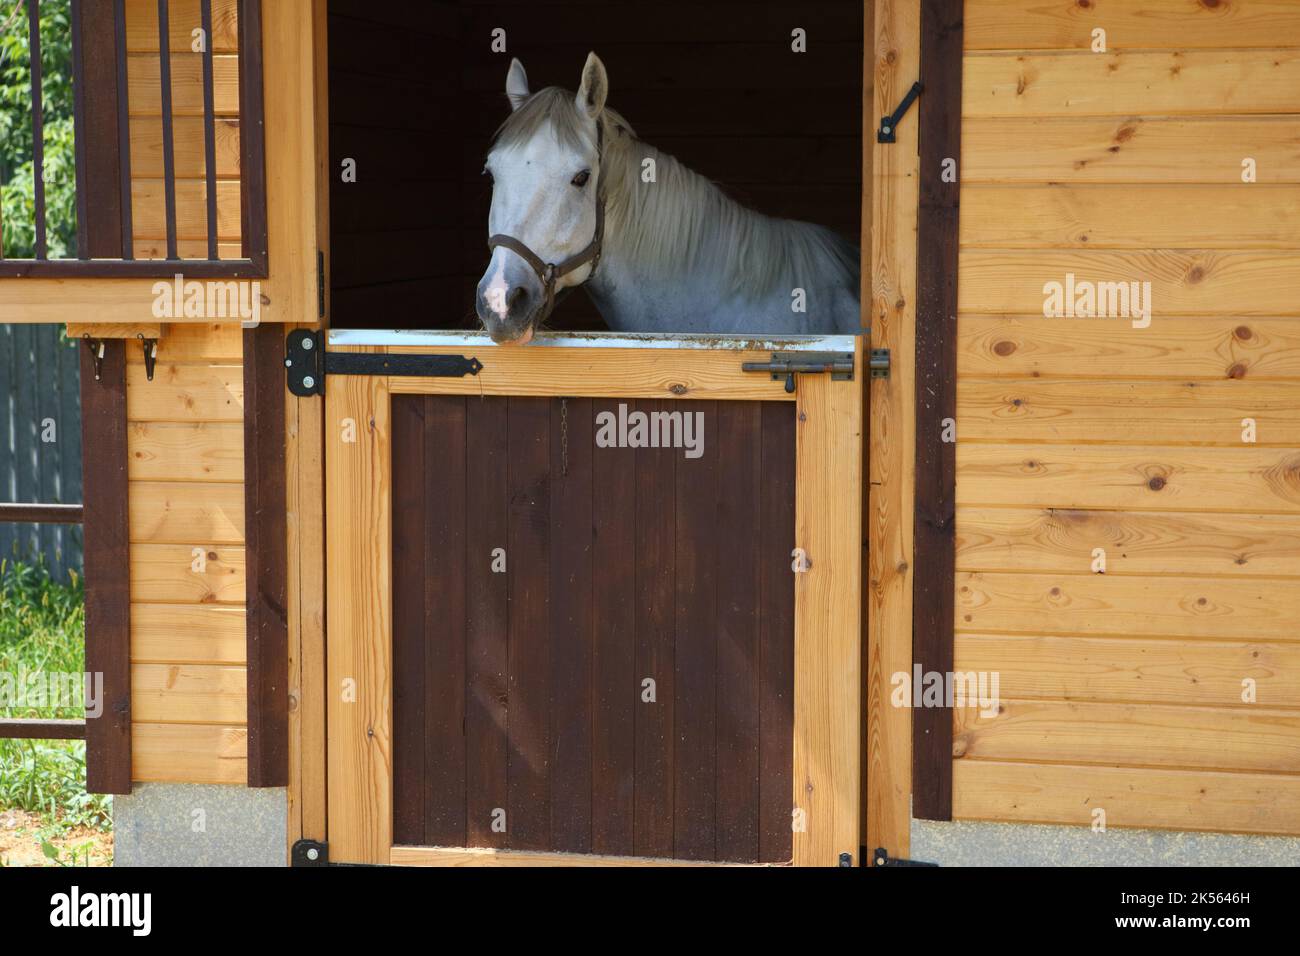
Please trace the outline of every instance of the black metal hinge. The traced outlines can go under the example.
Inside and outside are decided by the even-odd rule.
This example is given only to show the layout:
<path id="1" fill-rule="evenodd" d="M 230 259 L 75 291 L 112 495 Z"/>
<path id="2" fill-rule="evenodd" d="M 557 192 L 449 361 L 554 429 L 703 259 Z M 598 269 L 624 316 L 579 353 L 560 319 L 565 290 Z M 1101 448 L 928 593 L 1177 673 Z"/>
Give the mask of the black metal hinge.
<path id="1" fill-rule="evenodd" d="M 886 849 L 878 847 L 872 852 L 872 866 L 877 867 L 939 867 L 938 863 L 927 862 L 891 857 Z M 862 847 L 862 852 L 864 860 L 866 856 L 866 848 Z"/>
<path id="2" fill-rule="evenodd" d="M 869 358 L 870 378 L 875 379 L 886 379 L 890 377 L 891 365 L 891 354 L 889 349 L 872 349 Z"/>
<path id="3" fill-rule="evenodd" d="M 446 354 L 406 354 L 327 352 L 324 346 L 325 338 L 323 332 L 299 329 L 289 332 L 286 341 L 285 362 L 288 388 L 292 394 L 302 397 L 324 394 L 324 382 L 327 375 L 372 375 L 422 377 L 460 377 L 477 374 L 484 366 L 477 358 Z"/>
<path id="4" fill-rule="evenodd" d="M 877 133 L 877 143 L 895 143 L 897 126 L 909 108 L 923 90 L 923 86 L 920 81 L 916 81 L 911 87 L 895 111 L 890 115 L 882 118 L 880 127 Z"/>
<path id="5" fill-rule="evenodd" d="M 291 849 L 290 867 L 322 867 L 329 866 L 328 843 L 302 839 L 294 843 Z"/>

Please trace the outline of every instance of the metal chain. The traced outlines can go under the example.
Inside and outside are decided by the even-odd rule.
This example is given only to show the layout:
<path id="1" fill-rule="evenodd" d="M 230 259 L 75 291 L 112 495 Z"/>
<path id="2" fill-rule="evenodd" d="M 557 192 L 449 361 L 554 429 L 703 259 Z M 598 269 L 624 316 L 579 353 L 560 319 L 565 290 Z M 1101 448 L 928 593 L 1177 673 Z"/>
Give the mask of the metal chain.
<path id="1" fill-rule="evenodd" d="M 561 421 L 560 425 L 561 447 L 561 476 L 567 476 L 568 470 L 568 417 L 567 398 L 561 398 Z"/>

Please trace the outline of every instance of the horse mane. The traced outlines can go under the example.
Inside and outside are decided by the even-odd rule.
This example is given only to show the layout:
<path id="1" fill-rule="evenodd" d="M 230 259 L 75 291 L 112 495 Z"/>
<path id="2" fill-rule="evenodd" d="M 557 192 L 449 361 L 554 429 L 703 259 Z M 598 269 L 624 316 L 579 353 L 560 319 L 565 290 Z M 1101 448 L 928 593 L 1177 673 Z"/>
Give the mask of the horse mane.
<path id="1" fill-rule="evenodd" d="M 618 243 L 639 268 L 661 274 L 685 268 L 708 270 L 723 280 L 730 293 L 756 298 L 807 286 L 819 263 L 834 263 L 842 273 L 844 285 L 857 295 L 860 269 L 858 249 L 825 226 L 768 216 L 742 205 L 707 178 L 688 168 L 674 157 L 639 139 L 621 115 L 607 107 L 602 114 L 604 149 L 602 173 L 606 178 L 607 243 Z M 507 150 L 523 146 L 547 130 L 559 144 L 575 150 L 595 150 L 594 126 L 577 109 L 574 93 L 558 87 L 547 87 L 533 94 L 499 126 L 493 146 Z M 654 159 L 656 181 L 648 184 L 641 179 L 642 162 Z"/>

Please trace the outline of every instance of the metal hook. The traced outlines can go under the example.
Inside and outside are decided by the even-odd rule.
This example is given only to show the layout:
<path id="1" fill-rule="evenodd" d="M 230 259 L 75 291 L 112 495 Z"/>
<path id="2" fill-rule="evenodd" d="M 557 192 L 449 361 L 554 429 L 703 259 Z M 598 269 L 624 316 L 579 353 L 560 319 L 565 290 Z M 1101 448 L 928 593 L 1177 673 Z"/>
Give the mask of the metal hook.
<path id="1" fill-rule="evenodd" d="M 156 363 L 157 345 L 157 339 L 153 338 L 146 338 L 141 332 L 136 335 L 142 343 L 144 360 L 146 369 L 147 379 L 149 382 L 153 382 Z"/>
<path id="2" fill-rule="evenodd" d="M 103 340 L 91 338 L 90 333 L 83 333 L 83 339 L 92 357 L 94 365 L 94 377 L 97 382 L 101 380 L 103 358 L 105 353 L 105 344 Z"/>

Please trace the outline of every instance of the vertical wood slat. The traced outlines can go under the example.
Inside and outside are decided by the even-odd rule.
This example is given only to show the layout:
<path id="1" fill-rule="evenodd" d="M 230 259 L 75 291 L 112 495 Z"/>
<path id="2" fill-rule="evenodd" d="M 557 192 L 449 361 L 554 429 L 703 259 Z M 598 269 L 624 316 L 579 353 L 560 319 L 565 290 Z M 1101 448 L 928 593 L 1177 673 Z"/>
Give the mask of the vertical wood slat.
<path id="1" fill-rule="evenodd" d="M 114 0 L 113 12 L 114 48 L 116 64 L 116 109 L 118 184 L 119 193 L 117 206 L 120 218 L 120 242 L 118 254 L 124 260 L 134 260 L 134 237 L 132 203 L 132 182 L 130 156 L 130 131 L 125 0 Z"/>
<path id="2" fill-rule="evenodd" d="M 130 606 L 127 459 L 126 344 L 123 340 L 106 340 L 99 381 L 88 349 L 82 349 L 81 366 L 83 480 L 84 500 L 86 669 L 89 674 L 103 674 L 103 713 L 97 719 L 88 716 L 86 730 L 86 771 L 88 792 L 126 794 L 131 792 Z"/>
<path id="3" fill-rule="evenodd" d="M 160 87 L 162 121 L 164 186 L 167 256 L 168 261 L 178 259 L 176 208 L 176 195 L 172 101 L 171 59 L 168 0 L 158 0 Z"/>
<path id="4" fill-rule="evenodd" d="M 674 850 L 674 748 L 675 727 L 674 634 L 675 580 L 673 559 L 676 549 L 675 452 L 671 449 L 636 449 L 636 487 L 635 510 L 637 563 L 635 586 L 636 641 L 635 675 L 639 690 L 647 678 L 655 681 L 655 701 L 647 702 L 638 693 L 635 726 L 635 765 L 636 771 L 634 855 L 648 857 L 672 857 Z M 648 413 L 669 410 L 671 403 L 645 400 L 627 403 L 630 409 Z"/>
<path id="5" fill-rule="evenodd" d="M 508 818 L 509 846 L 518 849 L 547 849 L 550 843 L 550 770 L 551 739 L 549 715 L 551 659 L 548 604 L 550 524 L 549 516 L 550 408 L 544 400 L 508 398 L 509 541 L 507 555 L 510 571 L 508 674 L 509 715 Z"/>
<path id="6" fill-rule="evenodd" d="M 761 745 L 759 757 L 759 860 L 765 862 L 789 861 L 792 854 L 792 835 L 794 658 L 793 649 L 795 585 L 791 562 L 795 541 L 796 472 L 793 453 L 796 437 L 794 408 L 778 403 L 765 403 L 762 408 L 761 491 L 760 570 L 759 679 L 761 688 L 759 726 Z"/>
<path id="7" fill-rule="evenodd" d="M 635 668 L 637 611 L 634 601 L 637 563 L 636 534 L 637 451 L 627 448 L 603 447 L 594 449 L 592 467 L 592 524 L 596 530 L 592 551 L 593 686 L 592 851 L 599 854 L 630 855 L 634 852 L 635 726 L 638 708 L 651 706 L 640 702 L 639 682 Z M 617 417 L 618 401 L 595 401 L 592 410 L 593 419 L 604 412 Z"/>
<path id="8" fill-rule="evenodd" d="M 216 173 L 215 144 L 215 111 L 214 104 L 212 0 L 201 0 L 201 25 L 204 41 L 204 48 L 202 58 L 203 71 L 205 174 L 206 196 L 207 257 L 211 260 L 218 260 Z"/>
<path id="9" fill-rule="evenodd" d="M 27 0 L 30 64 L 30 83 L 32 110 L 32 151 L 33 171 L 35 260 L 45 260 L 48 254 L 46 230 L 46 203 L 44 179 L 43 102 L 39 0 Z"/>
<path id="10" fill-rule="evenodd" d="M 245 413 L 244 417 L 246 596 L 247 634 L 248 784 L 251 788 L 288 785 L 288 560 L 284 374 L 284 333 L 278 324 L 266 324 L 243 332 Z"/>
<path id="11" fill-rule="evenodd" d="M 508 696 L 509 574 L 492 568 L 497 548 L 504 553 L 508 542 L 508 407 L 503 399 L 466 399 L 466 466 L 468 476 L 466 494 L 466 702 L 465 725 L 466 747 L 466 810 L 469 847 L 507 847 L 509 834 L 493 827 L 495 814 L 508 806 Z"/>
<path id="12" fill-rule="evenodd" d="M 949 674 L 953 668 L 954 642 L 955 508 L 956 444 L 943 439 L 945 423 L 956 421 L 956 362 L 959 184 L 945 181 L 941 170 L 945 159 L 960 157 L 963 0 L 922 0 L 921 63 L 926 85 L 919 112 L 920 196 L 917 241 L 915 564 L 914 589 L 914 664 L 927 673 Z M 951 820 L 953 712 L 948 707 L 921 707 L 913 713 L 913 813 L 918 819 Z"/>
<path id="13" fill-rule="evenodd" d="M 716 686 L 717 664 L 716 591 L 718 544 L 716 529 L 719 457 L 717 449 L 706 444 L 703 456 L 687 459 L 679 449 L 669 449 L 676 466 L 675 612 L 673 805 L 674 857 L 685 859 L 714 859 L 716 855 L 716 773 L 717 767 Z M 683 415 L 702 413 L 713 445 L 717 444 L 718 425 L 717 404 L 709 400 L 674 409 Z"/>
<path id="14" fill-rule="evenodd" d="M 124 101 L 126 95 L 119 96 L 118 42 L 108 42 L 116 33 L 115 6 L 107 0 L 74 0 L 78 15 L 73 26 L 75 42 L 74 63 L 77 110 L 74 133 L 77 158 L 78 252 L 80 258 L 117 258 L 123 255 L 122 206 L 123 200 L 119 134 L 117 120 L 119 103 Z"/>
<path id="15" fill-rule="evenodd" d="M 427 396 L 399 396 L 392 401 L 392 508 L 399 519 L 393 522 L 393 721 L 393 840 L 401 844 L 421 844 L 425 835 L 425 654 L 424 582 L 427 575 L 425 541 L 425 453 L 424 428 Z"/>
<path id="16" fill-rule="evenodd" d="M 265 116 L 263 95 L 262 0 L 238 0 L 237 13 L 239 37 L 240 75 L 240 141 L 241 239 L 242 252 L 264 275 L 268 266 L 267 183 L 265 148 Z"/>
<path id="17" fill-rule="evenodd" d="M 82 0 L 70 0 L 70 22 L 74 108 L 74 147 L 75 209 L 77 232 L 77 258 L 84 260 L 89 258 L 87 238 L 88 220 L 86 153 L 86 101 L 85 52 L 82 18 Z"/>
<path id="18" fill-rule="evenodd" d="M 593 702 L 592 671 L 593 640 L 592 599 L 592 524 L 593 411 L 591 399 L 551 399 L 550 463 L 550 577 L 551 689 L 549 707 L 552 728 L 550 781 L 551 793 L 551 848 L 567 852 L 589 853 L 592 845 L 592 724 Z"/>
<path id="19" fill-rule="evenodd" d="M 435 396 L 426 397 L 424 425 L 425 468 L 422 493 L 426 496 L 423 529 L 427 573 L 417 594 L 423 595 L 425 710 L 425 839 L 430 845 L 463 846 L 467 835 L 466 808 L 465 689 L 466 653 L 465 599 L 466 401 L 462 396 Z M 407 516 L 394 510 L 394 524 L 408 521 Z"/>

